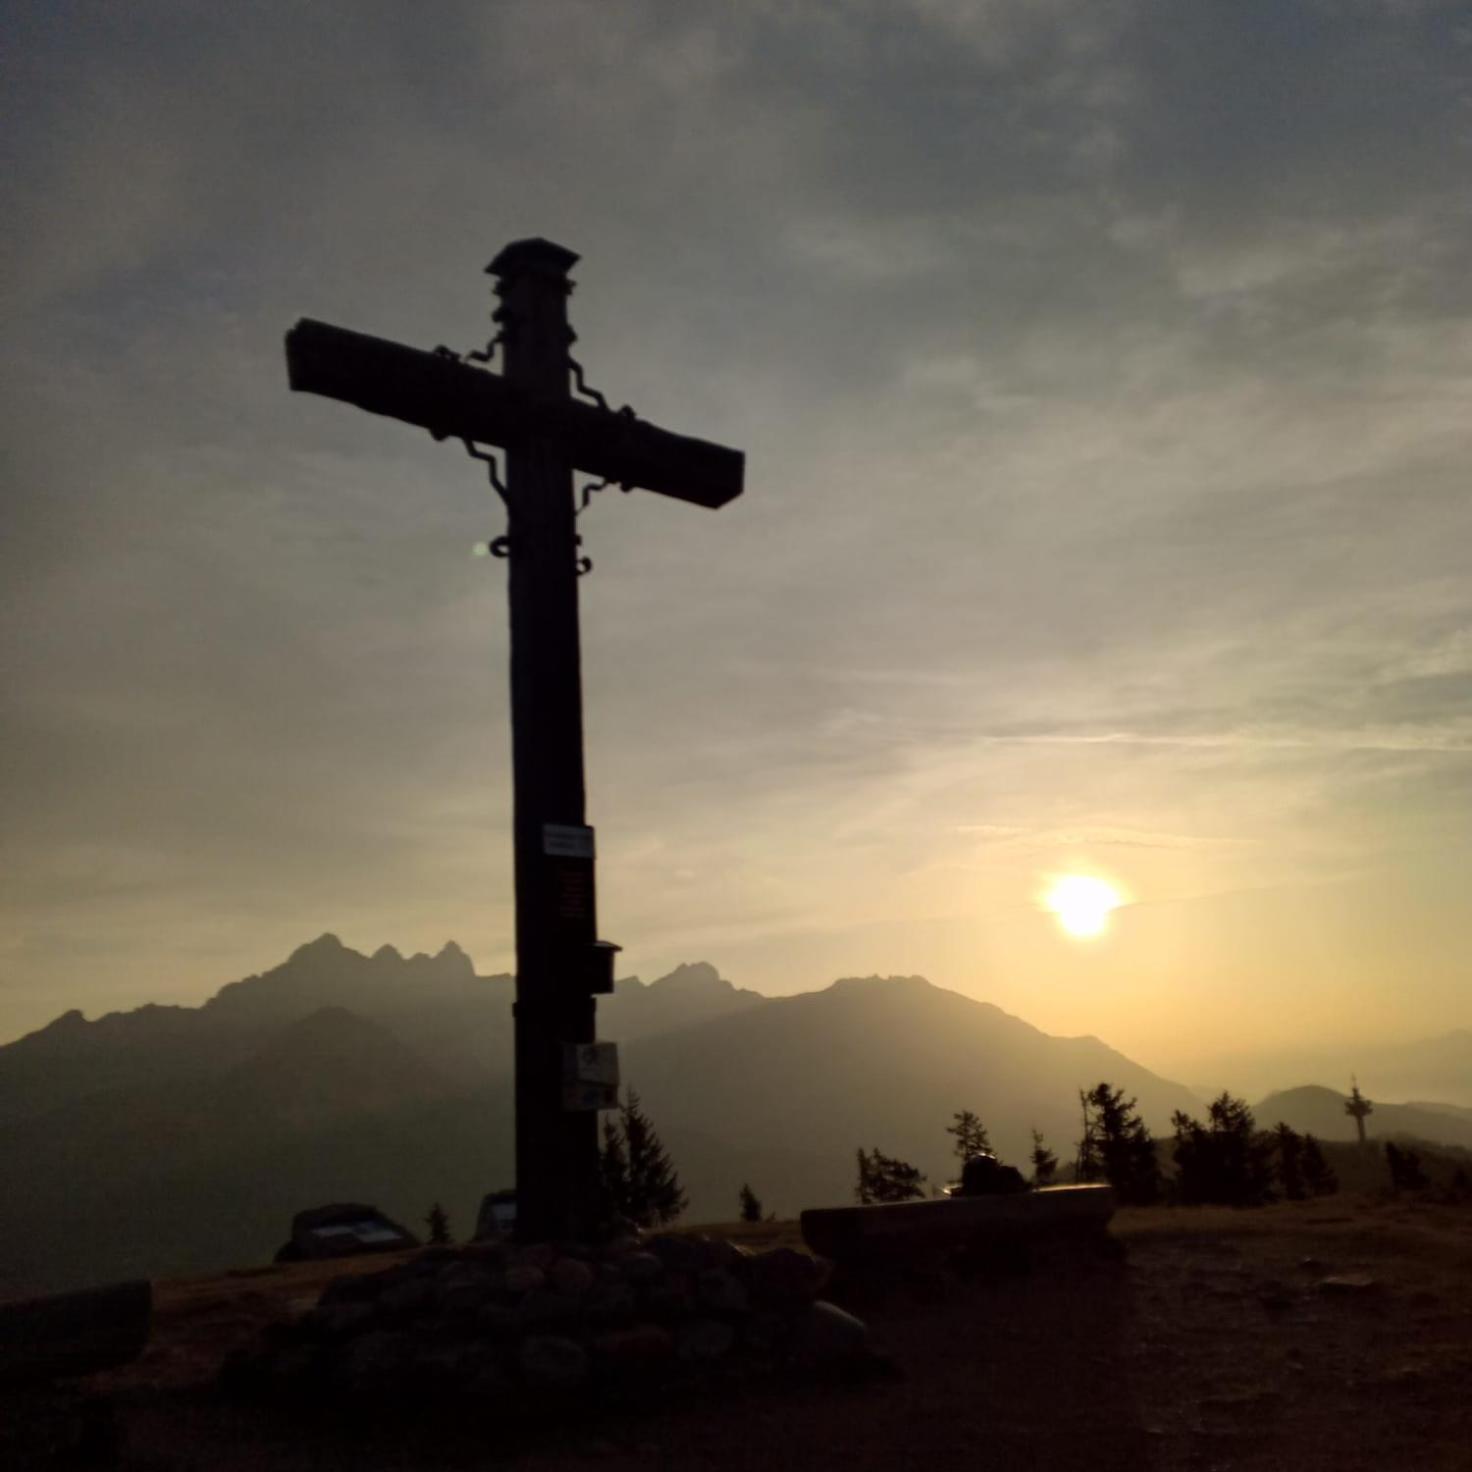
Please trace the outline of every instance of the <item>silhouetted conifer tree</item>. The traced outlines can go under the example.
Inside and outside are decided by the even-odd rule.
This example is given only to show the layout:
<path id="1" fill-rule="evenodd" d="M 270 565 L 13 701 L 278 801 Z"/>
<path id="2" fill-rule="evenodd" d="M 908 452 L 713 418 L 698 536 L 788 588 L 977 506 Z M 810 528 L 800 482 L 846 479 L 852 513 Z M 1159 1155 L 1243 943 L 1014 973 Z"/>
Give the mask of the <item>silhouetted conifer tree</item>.
<path id="1" fill-rule="evenodd" d="M 749 1183 L 744 1183 L 739 1192 L 740 1218 L 743 1222 L 752 1223 L 760 1222 L 763 1217 L 762 1204 L 750 1187 Z"/>
<path id="2" fill-rule="evenodd" d="M 1058 1160 L 1057 1155 L 1046 1147 L 1042 1133 L 1035 1128 L 1031 1131 L 1033 1146 L 1030 1157 L 1033 1168 L 1033 1184 L 1040 1188 L 1052 1184 L 1057 1170 Z"/>
<path id="3" fill-rule="evenodd" d="M 428 1229 L 430 1245 L 436 1246 L 449 1245 L 452 1241 L 449 1226 L 448 1216 L 441 1203 L 435 1202 L 425 1218 Z"/>
<path id="4" fill-rule="evenodd" d="M 1305 1186 L 1313 1196 L 1331 1195 L 1337 1192 L 1339 1183 L 1337 1176 L 1326 1160 L 1319 1142 L 1313 1134 L 1307 1132 L 1302 1139 L 1301 1168 Z"/>
<path id="5" fill-rule="evenodd" d="M 1121 1202 L 1129 1204 L 1149 1204 L 1159 1199 L 1161 1192 L 1161 1177 L 1153 1139 L 1138 1113 L 1134 1097 L 1126 1100 L 1122 1091 L 1102 1082 L 1082 1096 L 1085 1111 L 1085 1142 L 1081 1141 L 1080 1154 L 1082 1160 L 1085 1143 L 1090 1142 L 1098 1162 L 1095 1176 L 1081 1175 L 1081 1179 L 1096 1179 L 1099 1172 L 1114 1187 Z"/>
<path id="6" fill-rule="evenodd" d="M 1386 1161 L 1390 1176 L 1392 1188 L 1397 1191 L 1422 1189 L 1431 1184 L 1422 1167 L 1419 1154 L 1413 1149 L 1386 1141 L 1384 1147 Z"/>
<path id="7" fill-rule="evenodd" d="M 614 1115 L 604 1115 L 602 1127 L 603 1144 L 600 1154 L 600 1180 L 606 1209 L 610 1217 L 626 1215 L 624 1207 L 629 1195 L 628 1161 L 622 1134 Z"/>
<path id="8" fill-rule="evenodd" d="M 923 1199 L 926 1176 L 908 1162 L 884 1155 L 876 1149 L 866 1153 L 861 1147 L 857 1152 L 858 1178 L 855 1194 L 860 1204 L 865 1205 Z"/>
<path id="9" fill-rule="evenodd" d="M 1081 1089 L 1078 1094 L 1082 1117 L 1082 1133 L 1078 1144 L 1075 1162 L 1075 1178 L 1077 1182 L 1090 1183 L 1098 1182 L 1103 1173 L 1102 1160 L 1089 1101 L 1089 1092 Z"/>
<path id="10" fill-rule="evenodd" d="M 972 1156 L 991 1149 L 987 1131 L 978 1115 L 970 1111 L 953 1113 L 953 1124 L 945 1131 L 954 1137 L 954 1152 L 963 1162 Z"/>
<path id="11" fill-rule="evenodd" d="M 1303 1138 L 1286 1123 L 1280 1121 L 1273 1132 L 1273 1139 L 1277 1154 L 1277 1174 L 1283 1196 L 1289 1200 L 1301 1200 L 1307 1194 L 1303 1166 Z"/>
<path id="12" fill-rule="evenodd" d="M 640 1107 L 638 1095 L 632 1089 L 619 1109 L 617 1120 L 605 1120 L 601 1170 L 602 1184 L 611 1210 L 639 1226 L 648 1227 L 673 1222 L 688 1203 L 672 1163 L 652 1125 Z"/>
<path id="13" fill-rule="evenodd" d="M 1173 1117 L 1175 1137 L 1176 1188 L 1180 1199 L 1187 1204 L 1212 1203 L 1242 1206 L 1262 1205 L 1273 1199 L 1273 1137 L 1256 1131 L 1254 1119 L 1245 1101 L 1224 1093 L 1209 1106 L 1209 1119 L 1206 1127 L 1179 1110 Z"/>

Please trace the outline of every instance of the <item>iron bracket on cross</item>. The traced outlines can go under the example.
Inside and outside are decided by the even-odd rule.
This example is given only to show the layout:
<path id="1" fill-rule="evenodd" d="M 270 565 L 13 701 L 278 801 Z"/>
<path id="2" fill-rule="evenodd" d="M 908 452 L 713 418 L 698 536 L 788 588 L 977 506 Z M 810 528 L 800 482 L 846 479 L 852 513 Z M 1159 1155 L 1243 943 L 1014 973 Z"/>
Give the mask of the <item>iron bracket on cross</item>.
<path id="1" fill-rule="evenodd" d="M 573 466 L 610 481 L 716 510 L 742 494 L 744 455 L 738 450 L 664 430 L 641 419 L 571 399 L 533 396 L 492 372 L 449 357 L 310 319 L 302 319 L 285 337 L 290 388 L 344 401 L 364 410 L 420 426 L 438 438 L 459 438 L 512 450 L 545 437 L 558 441 Z"/>

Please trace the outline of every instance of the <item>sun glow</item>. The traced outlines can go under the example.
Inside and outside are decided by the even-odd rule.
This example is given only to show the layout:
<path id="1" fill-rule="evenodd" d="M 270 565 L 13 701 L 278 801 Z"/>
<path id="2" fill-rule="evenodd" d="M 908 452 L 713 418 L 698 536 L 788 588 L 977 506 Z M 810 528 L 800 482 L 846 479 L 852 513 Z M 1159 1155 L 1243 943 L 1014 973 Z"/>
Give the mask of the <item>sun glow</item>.
<path id="1" fill-rule="evenodd" d="M 1044 905 L 1055 914 L 1062 929 L 1071 936 L 1082 939 L 1097 938 L 1108 929 L 1110 913 L 1123 903 L 1123 895 L 1106 881 L 1091 876 L 1065 875 L 1055 879 L 1043 898 Z"/>

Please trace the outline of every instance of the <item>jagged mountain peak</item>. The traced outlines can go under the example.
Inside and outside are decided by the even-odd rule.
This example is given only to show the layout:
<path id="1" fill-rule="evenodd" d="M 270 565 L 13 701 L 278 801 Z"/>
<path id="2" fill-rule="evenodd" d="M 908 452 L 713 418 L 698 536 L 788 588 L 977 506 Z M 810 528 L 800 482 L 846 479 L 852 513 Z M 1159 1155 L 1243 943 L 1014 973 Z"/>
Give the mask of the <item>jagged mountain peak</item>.
<path id="1" fill-rule="evenodd" d="M 696 987 L 709 988 L 733 989 L 733 983 L 721 977 L 716 967 L 708 962 L 679 963 L 672 971 L 650 983 L 651 988 L 687 989 Z"/>
<path id="2" fill-rule="evenodd" d="M 289 955 L 287 964 L 310 958 L 327 957 L 334 957 L 343 953 L 347 950 L 340 938 L 334 932 L 325 932 L 315 939 L 299 946 Z"/>

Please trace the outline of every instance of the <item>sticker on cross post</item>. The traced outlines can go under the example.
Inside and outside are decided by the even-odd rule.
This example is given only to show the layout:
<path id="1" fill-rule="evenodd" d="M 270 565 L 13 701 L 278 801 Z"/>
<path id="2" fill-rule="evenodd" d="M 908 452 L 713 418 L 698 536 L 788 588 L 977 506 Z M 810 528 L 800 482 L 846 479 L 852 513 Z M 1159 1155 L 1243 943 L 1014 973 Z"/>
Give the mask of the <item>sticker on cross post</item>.
<path id="1" fill-rule="evenodd" d="M 594 830 L 591 826 L 545 823 L 543 827 L 543 852 L 545 856 L 585 859 L 591 860 L 595 857 L 594 844 Z"/>

